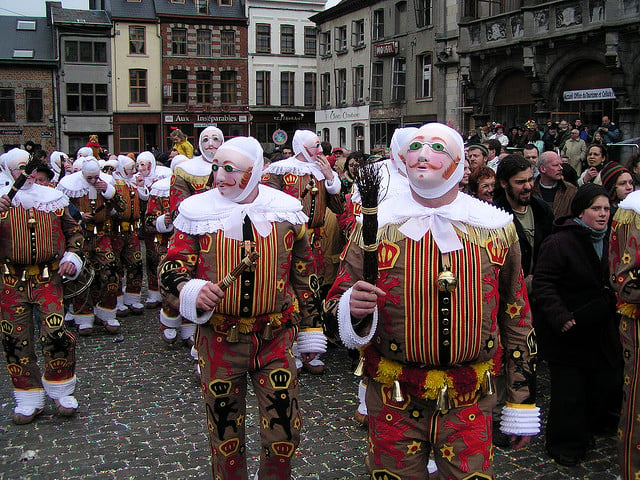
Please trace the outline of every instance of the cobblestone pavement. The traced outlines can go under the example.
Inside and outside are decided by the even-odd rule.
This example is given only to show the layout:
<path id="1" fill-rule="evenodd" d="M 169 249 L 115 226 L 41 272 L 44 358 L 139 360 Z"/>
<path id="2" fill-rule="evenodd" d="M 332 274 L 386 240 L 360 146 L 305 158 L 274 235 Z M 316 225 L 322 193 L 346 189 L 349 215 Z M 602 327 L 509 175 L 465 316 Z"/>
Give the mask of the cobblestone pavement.
<path id="1" fill-rule="evenodd" d="M 126 317 L 123 322 L 123 341 L 119 342 L 99 327 L 92 337 L 79 337 L 77 351 L 78 362 L 76 395 L 80 404 L 78 415 L 69 420 L 57 416 L 49 399 L 44 412 L 31 425 L 15 426 L 11 420 L 13 401 L 10 382 L 3 361 L 0 376 L 0 479 L 137 479 L 210 479 L 208 446 L 199 384 L 192 372 L 187 347 L 167 346 L 161 341 L 157 326 L 157 310 L 149 310 L 142 316 Z M 350 371 L 350 360 L 343 349 L 333 347 L 324 357 L 328 368 L 323 376 L 301 375 L 301 395 L 304 425 L 302 442 L 294 461 L 294 475 L 297 480 L 322 479 L 367 479 L 363 461 L 366 449 L 366 430 L 356 424 L 352 418 L 356 407 L 357 380 Z M 598 438 L 595 448 L 581 466 L 572 468 L 561 467 L 546 457 L 541 435 L 527 449 L 515 452 L 497 449 L 495 460 L 496 478 L 501 479 L 576 479 L 613 480 L 618 475 L 614 438 Z M 248 416 L 250 473 L 257 469 L 258 443 L 255 398 L 252 397 Z M 548 404 L 548 374 L 540 367 L 539 374 L 540 405 L 545 409 Z"/>

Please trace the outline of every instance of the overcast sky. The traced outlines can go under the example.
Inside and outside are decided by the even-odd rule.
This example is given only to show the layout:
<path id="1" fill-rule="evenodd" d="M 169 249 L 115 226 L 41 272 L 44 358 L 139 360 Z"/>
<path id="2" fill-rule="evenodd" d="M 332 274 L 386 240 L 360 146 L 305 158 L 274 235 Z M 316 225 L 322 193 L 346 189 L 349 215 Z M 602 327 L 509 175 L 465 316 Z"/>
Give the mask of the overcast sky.
<path id="1" fill-rule="evenodd" d="M 341 0 L 327 0 L 327 2 L 325 5 L 325 9 L 327 9 L 337 4 Z"/>

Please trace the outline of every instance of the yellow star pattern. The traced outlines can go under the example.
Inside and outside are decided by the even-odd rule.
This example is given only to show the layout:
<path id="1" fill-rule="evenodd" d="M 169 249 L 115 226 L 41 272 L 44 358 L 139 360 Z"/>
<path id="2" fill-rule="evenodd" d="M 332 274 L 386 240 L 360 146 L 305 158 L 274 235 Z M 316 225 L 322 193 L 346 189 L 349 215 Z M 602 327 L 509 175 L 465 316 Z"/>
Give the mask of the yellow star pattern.
<path id="1" fill-rule="evenodd" d="M 279 279 L 276 285 L 276 287 L 278 291 L 282 291 L 284 290 L 285 282 L 283 279 Z"/>
<path id="2" fill-rule="evenodd" d="M 628 253 L 624 253 L 626 254 L 623 254 L 621 259 L 624 264 L 629 264 L 631 261 L 631 255 Z"/>
<path id="3" fill-rule="evenodd" d="M 239 415 L 236 420 L 236 424 L 239 426 L 241 426 L 243 422 L 244 418 L 244 415 Z"/>
<path id="4" fill-rule="evenodd" d="M 414 440 L 413 442 L 408 445 L 407 450 L 407 454 L 410 455 L 414 455 L 421 450 L 421 446 L 420 442 Z"/>
<path id="5" fill-rule="evenodd" d="M 299 261 L 295 263 L 295 270 L 301 273 L 305 271 L 307 264 L 307 263 L 303 261 Z"/>
<path id="6" fill-rule="evenodd" d="M 510 317 L 512 319 L 518 317 L 522 308 L 522 306 L 514 302 L 514 303 L 507 304 L 506 312 Z"/>
<path id="7" fill-rule="evenodd" d="M 456 456 L 453 449 L 453 446 L 448 444 L 444 444 L 441 449 L 440 448 L 443 457 L 449 461 L 450 461 Z"/>

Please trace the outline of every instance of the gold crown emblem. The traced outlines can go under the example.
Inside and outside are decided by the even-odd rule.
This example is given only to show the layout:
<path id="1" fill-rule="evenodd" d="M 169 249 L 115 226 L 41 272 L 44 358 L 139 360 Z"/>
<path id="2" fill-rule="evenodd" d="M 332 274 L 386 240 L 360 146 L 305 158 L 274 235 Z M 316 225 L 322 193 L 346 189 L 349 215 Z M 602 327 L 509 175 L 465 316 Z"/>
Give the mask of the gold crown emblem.
<path id="1" fill-rule="evenodd" d="M 11 376 L 19 376 L 22 374 L 23 370 L 21 366 L 17 364 L 8 364 L 7 366 L 8 372 L 9 372 Z"/>
<path id="2" fill-rule="evenodd" d="M 294 235 L 293 231 L 289 230 L 285 235 L 283 239 L 284 246 L 286 251 L 291 251 L 293 247 L 294 239 Z"/>
<path id="3" fill-rule="evenodd" d="M 231 381 L 215 380 L 209 384 L 209 389 L 214 397 L 227 396 L 231 393 Z"/>
<path id="4" fill-rule="evenodd" d="M 272 445 L 272 449 L 275 454 L 279 456 L 291 457 L 293 453 L 295 448 L 293 443 L 289 442 L 274 442 Z"/>
<path id="5" fill-rule="evenodd" d="M 378 248 L 378 266 L 379 270 L 389 269 L 393 268 L 399 256 L 400 252 L 400 248 L 397 244 L 387 241 L 383 241 Z"/>
<path id="6" fill-rule="evenodd" d="M 10 335 L 13 331 L 13 325 L 9 322 L 3 319 L 0 323 L 0 327 L 2 331 L 5 335 Z"/>
<path id="7" fill-rule="evenodd" d="M 494 243 L 493 239 L 487 239 L 486 248 L 491 263 L 498 265 L 503 265 L 507 254 L 507 249 L 497 245 Z"/>
<path id="8" fill-rule="evenodd" d="M 289 185 L 296 183 L 298 177 L 296 175 L 289 173 L 288 173 L 284 175 L 283 179 L 286 184 Z"/>
<path id="9" fill-rule="evenodd" d="M 45 318 L 45 321 L 47 325 L 50 329 L 56 330 L 60 328 L 63 324 L 64 322 L 64 317 L 61 315 L 57 313 L 53 313 L 51 314 Z"/>
<path id="10" fill-rule="evenodd" d="M 50 361 L 49 364 L 50 368 L 55 370 L 63 368 L 68 364 L 67 360 L 63 358 L 57 358 Z"/>
<path id="11" fill-rule="evenodd" d="M 374 470 L 372 473 L 372 479 L 377 480 L 402 480 L 401 477 L 394 474 L 386 470 Z"/>
<path id="12" fill-rule="evenodd" d="M 284 389 L 288 388 L 292 377 L 291 373 L 289 371 L 282 369 L 277 369 L 269 374 L 271 383 L 274 389 Z"/>
<path id="13" fill-rule="evenodd" d="M 226 441 L 220 445 L 219 449 L 222 454 L 226 457 L 233 454 L 237 452 L 239 445 L 239 439 L 233 438 Z"/>

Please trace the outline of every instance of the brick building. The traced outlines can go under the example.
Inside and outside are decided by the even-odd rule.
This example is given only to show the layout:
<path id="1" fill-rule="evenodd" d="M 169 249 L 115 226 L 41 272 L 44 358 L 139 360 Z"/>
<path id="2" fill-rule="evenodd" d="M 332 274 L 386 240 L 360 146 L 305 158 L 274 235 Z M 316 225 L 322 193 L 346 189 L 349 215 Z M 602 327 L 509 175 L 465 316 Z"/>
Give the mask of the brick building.
<path id="1" fill-rule="evenodd" d="M 247 33 L 248 23 L 243 4 L 240 0 L 231 0 L 187 2 L 182 3 L 163 0 L 155 0 L 155 6 L 160 25 L 162 60 L 162 117 L 163 147 L 166 151 L 172 146 L 168 136 L 174 128 L 180 128 L 196 146 L 201 131 L 208 125 L 217 125 L 227 137 L 248 134 L 250 117 L 248 103 Z"/>
<path id="2" fill-rule="evenodd" d="M 4 16 L 0 18 L 0 30 L 3 34 L 3 39 L 0 43 L 0 141 L 3 151 L 19 146 L 30 140 L 36 144 L 36 148 L 41 148 L 50 151 L 57 147 L 58 137 L 54 121 L 56 113 L 54 100 L 55 80 L 54 72 L 56 67 L 51 26 L 47 24 L 47 18 Z"/>

